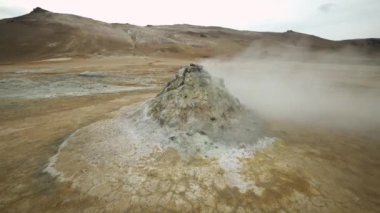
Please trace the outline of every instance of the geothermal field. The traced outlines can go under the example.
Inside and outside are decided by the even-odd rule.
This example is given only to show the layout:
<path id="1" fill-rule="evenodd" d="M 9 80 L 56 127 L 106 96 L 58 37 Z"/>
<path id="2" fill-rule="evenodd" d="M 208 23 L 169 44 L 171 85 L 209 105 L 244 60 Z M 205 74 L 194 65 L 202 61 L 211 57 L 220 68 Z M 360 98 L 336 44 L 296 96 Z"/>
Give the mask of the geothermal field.
<path id="1" fill-rule="evenodd" d="M 333 41 L 292 31 L 280 33 L 241 31 L 218 27 L 203 27 L 190 25 L 138 26 L 127 24 L 110 24 L 73 15 L 54 13 L 37 7 L 30 13 L 19 17 L 0 20 L 0 212 L 380 212 L 380 39 L 364 39 Z"/>

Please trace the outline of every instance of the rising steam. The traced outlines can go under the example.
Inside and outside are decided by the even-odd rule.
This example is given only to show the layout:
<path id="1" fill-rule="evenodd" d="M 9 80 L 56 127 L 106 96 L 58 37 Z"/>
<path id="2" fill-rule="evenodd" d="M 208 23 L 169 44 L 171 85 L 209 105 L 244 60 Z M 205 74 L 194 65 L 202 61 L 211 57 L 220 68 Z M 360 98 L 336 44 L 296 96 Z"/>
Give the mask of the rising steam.
<path id="1" fill-rule="evenodd" d="M 329 128 L 337 128 L 347 130 L 376 131 L 380 126 L 380 68 L 378 60 L 364 56 L 348 50 L 337 52 L 316 52 L 294 47 L 264 48 L 255 46 L 239 56 L 229 60 L 219 60 L 215 59 L 203 61 L 203 65 L 212 75 L 223 78 L 227 87 L 233 95 L 239 98 L 241 102 L 268 119 L 295 122 L 301 124 L 314 124 Z"/>

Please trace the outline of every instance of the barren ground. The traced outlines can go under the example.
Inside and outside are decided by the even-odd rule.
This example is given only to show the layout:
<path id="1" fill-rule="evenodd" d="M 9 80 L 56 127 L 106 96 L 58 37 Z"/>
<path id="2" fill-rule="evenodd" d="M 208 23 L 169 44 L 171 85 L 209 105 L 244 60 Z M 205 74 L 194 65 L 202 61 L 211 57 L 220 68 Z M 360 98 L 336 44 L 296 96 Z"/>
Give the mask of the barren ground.
<path id="1" fill-rule="evenodd" d="M 250 158 L 241 159 L 243 166 L 240 173 L 244 179 L 255 183 L 256 189 L 242 192 L 224 182 L 224 172 L 218 168 L 213 159 L 193 159 L 189 161 L 183 161 L 175 150 L 158 151 L 147 157 L 144 163 L 128 167 L 116 164 L 123 153 L 132 153 L 128 146 L 116 147 L 106 145 L 119 137 L 118 133 L 110 132 L 125 114 L 149 98 L 155 96 L 181 65 L 191 60 L 126 56 L 79 59 L 52 60 L 0 66 L 0 212 L 122 212 L 128 210 L 134 212 L 160 211 L 215 212 L 289 211 L 312 212 L 378 212 L 380 208 L 380 142 L 379 135 L 339 131 L 304 125 L 302 126 L 282 121 L 266 120 L 268 127 L 279 139 L 274 145 Z M 75 132 L 74 136 L 61 151 L 56 168 L 70 179 L 62 182 L 43 171 L 52 156 L 56 155 L 60 144 Z M 341 79 L 348 82 L 358 80 L 348 74 Z"/>

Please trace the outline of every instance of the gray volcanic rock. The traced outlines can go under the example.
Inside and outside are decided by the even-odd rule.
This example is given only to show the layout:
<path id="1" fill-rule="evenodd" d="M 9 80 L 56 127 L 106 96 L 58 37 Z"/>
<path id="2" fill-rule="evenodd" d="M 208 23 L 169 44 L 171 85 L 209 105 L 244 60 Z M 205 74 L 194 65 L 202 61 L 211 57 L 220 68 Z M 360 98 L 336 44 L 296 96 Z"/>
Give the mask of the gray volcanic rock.
<path id="1" fill-rule="evenodd" d="M 230 95 L 225 88 L 222 80 L 218 79 L 213 79 L 201 66 L 192 64 L 179 70 L 174 80 L 170 81 L 160 94 L 155 98 L 151 102 L 148 109 L 148 114 L 162 125 L 164 125 L 182 130 L 191 130 L 216 131 L 223 128 L 230 123 L 230 120 L 242 111 L 242 107 L 237 99 Z"/>
<path id="2" fill-rule="evenodd" d="M 181 144 L 189 144 L 198 143 L 201 141 L 214 143 L 233 144 L 252 144 L 262 137 L 262 132 L 260 122 L 253 112 L 241 105 L 239 101 L 228 92 L 225 87 L 222 79 L 213 78 L 202 66 L 191 64 L 180 69 L 173 80 L 169 82 L 163 90 L 154 98 L 149 101 L 132 116 L 139 129 L 144 129 L 145 133 L 149 135 L 153 135 L 162 130 L 164 137 L 169 140 Z"/>

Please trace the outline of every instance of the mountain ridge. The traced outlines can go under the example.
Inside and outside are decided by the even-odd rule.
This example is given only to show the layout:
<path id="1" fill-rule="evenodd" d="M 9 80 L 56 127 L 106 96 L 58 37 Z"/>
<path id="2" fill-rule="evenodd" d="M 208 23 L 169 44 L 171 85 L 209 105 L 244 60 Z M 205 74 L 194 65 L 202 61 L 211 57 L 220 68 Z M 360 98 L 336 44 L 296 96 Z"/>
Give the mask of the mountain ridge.
<path id="1" fill-rule="evenodd" d="M 369 39 L 358 39 L 338 41 L 334 41 L 307 34 L 291 31 L 282 33 L 266 32 L 244 31 L 215 26 L 201 26 L 185 24 L 165 25 L 155 25 L 139 26 L 130 24 L 108 23 L 76 15 L 56 13 L 37 7 L 30 13 L 17 17 L 0 20 L 0 62 L 27 61 L 56 57 L 84 57 L 98 55 L 155 55 L 173 57 L 213 57 L 223 55 L 233 55 L 243 51 L 253 43 L 258 43 L 264 47 L 291 45 L 298 47 L 304 47 L 316 50 L 333 50 L 351 48 L 371 54 L 380 54 L 380 39 L 373 38 Z"/>

